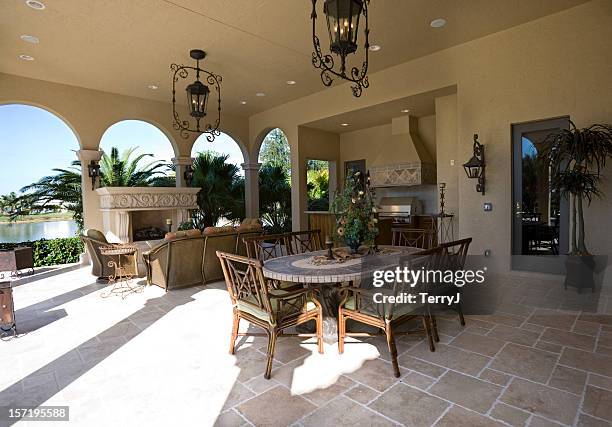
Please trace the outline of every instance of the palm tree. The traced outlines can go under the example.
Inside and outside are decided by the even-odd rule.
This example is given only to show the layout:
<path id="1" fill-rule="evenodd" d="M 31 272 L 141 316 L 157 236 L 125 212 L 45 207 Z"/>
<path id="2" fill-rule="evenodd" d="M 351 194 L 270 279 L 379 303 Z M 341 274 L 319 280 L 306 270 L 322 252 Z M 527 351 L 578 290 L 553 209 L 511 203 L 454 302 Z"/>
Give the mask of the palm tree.
<path id="1" fill-rule="evenodd" d="M 221 218 L 232 220 L 241 219 L 244 215 L 244 181 L 238 176 L 239 170 L 238 166 L 227 162 L 229 155 L 221 155 L 210 151 L 206 151 L 198 154 L 193 165 L 193 173 L 192 186 L 201 188 L 198 194 L 198 209 L 193 212 L 193 221 L 195 226 L 202 229 L 208 226 L 215 226 Z"/>
<path id="2" fill-rule="evenodd" d="M 83 226 L 83 214 L 81 180 L 81 163 L 78 161 L 73 161 L 70 168 L 65 169 L 57 168 L 52 170 L 57 174 L 43 177 L 37 182 L 21 188 L 21 192 L 25 193 L 19 198 L 28 200 L 33 210 L 54 210 L 65 209 L 72 212 L 73 217 L 80 230 Z"/>
<path id="3" fill-rule="evenodd" d="M 544 167 L 550 168 L 550 173 L 552 186 L 557 189 L 566 197 L 571 196 L 573 220 L 571 228 L 571 247 L 570 254 L 575 255 L 589 255 L 585 242 L 583 203 L 585 198 L 590 205 L 593 196 L 601 197 L 602 193 L 598 187 L 601 173 L 608 157 L 612 157 L 612 125 L 606 124 L 595 124 L 587 128 L 579 129 L 570 120 L 570 129 L 563 129 L 548 136 L 544 142 L 544 149 L 541 154 L 540 161 Z"/>
<path id="4" fill-rule="evenodd" d="M 19 216 L 33 211 L 65 209 L 72 212 L 73 218 L 81 229 L 83 225 L 83 216 L 81 177 L 81 165 L 80 161 L 74 161 L 68 169 L 57 168 L 52 170 L 57 174 L 43 177 L 37 182 L 24 187 L 20 190 L 23 194 L 18 198 L 30 207 L 27 212 L 23 208 L 10 217 L 13 221 Z M 138 163 L 144 158 L 153 155 L 147 154 L 140 155 L 133 159 L 129 159 L 136 148 L 127 149 L 120 157 L 117 148 L 113 147 L 110 155 L 103 154 L 100 164 L 101 186 L 149 186 L 165 175 L 160 169 L 167 166 L 162 162 L 156 161 L 148 164 L 141 168 Z"/>
<path id="5" fill-rule="evenodd" d="M 4 214 L 10 216 L 12 212 L 18 211 L 19 203 L 19 196 L 14 192 L 9 193 L 0 197 L 0 211 Z"/>
<path id="6" fill-rule="evenodd" d="M 145 158 L 154 156 L 151 154 L 142 154 L 133 159 L 129 159 L 133 153 L 138 147 L 133 147 L 125 150 L 120 157 L 117 147 L 112 147 L 110 156 L 104 153 L 100 162 L 100 167 L 101 185 L 111 187 L 130 187 L 149 186 L 151 182 L 157 175 L 161 174 L 161 169 L 168 166 L 160 161 L 154 161 L 147 164 L 143 167 L 139 167 L 139 163 Z"/>
<path id="7" fill-rule="evenodd" d="M 259 198 L 260 214 L 267 230 L 273 233 L 279 233 L 291 230 L 291 187 L 288 180 L 288 176 L 281 165 L 264 164 L 259 173 Z"/>

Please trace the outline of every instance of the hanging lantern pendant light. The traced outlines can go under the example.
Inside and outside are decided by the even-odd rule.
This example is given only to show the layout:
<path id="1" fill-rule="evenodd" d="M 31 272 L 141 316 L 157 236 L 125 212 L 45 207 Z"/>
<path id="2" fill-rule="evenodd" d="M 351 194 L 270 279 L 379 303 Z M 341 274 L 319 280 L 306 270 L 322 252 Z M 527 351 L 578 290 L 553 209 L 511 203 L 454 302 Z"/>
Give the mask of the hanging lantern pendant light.
<path id="1" fill-rule="evenodd" d="M 190 133 L 207 133 L 207 140 L 212 142 L 216 136 L 220 135 L 219 129 L 221 108 L 220 85 L 222 77 L 200 68 L 199 62 L 205 58 L 206 54 L 203 50 L 195 49 L 190 51 L 190 55 L 192 59 L 196 60 L 196 67 L 187 66 L 175 64 L 170 65 L 173 72 L 174 70 L 172 91 L 173 117 L 173 126 L 180 134 L 184 139 L 188 138 Z M 176 83 L 181 79 L 186 79 L 189 75 L 189 70 L 195 71 L 196 80 L 186 87 L 187 102 L 190 117 L 195 118 L 195 126 L 193 126 L 189 120 L 181 120 L 176 108 Z M 210 87 L 212 87 L 217 94 L 218 108 L 217 107 L 218 114 L 215 122 L 206 124 L 202 127 L 200 121 L 207 116 L 208 103 L 211 92 Z M 202 73 L 206 77 L 206 85 L 199 80 Z"/>
<path id="2" fill-rule="evenodd" d="M 325 86 L 331 86 L 334 76 L 353 83 L 351 89 L 355 97 L 360 97 L 363 89 L 369 87 L 367 75 L 369 43 L 369 32 L 367 7 L 370 0 L 324 0 L 324 12 L 326 16 L 331 52 L 340 57 L 340 67 L 338 71 L 334 70 L 334 57 L 330 54 L 323 55 L 319 39 L 316 34 L 316 6 L 317 0 L 312 0 L 313 7 L 311 15 L 312 22 L 314 51 L 312 55 L 312 63 L 315 68 L 321 69 L 321 80 Z M 365 59 L 361 68 L 352 67 L 350 73 L 346 73 L 346 62 L 347 56 L 356 52 L 358 47 L 359 22 L 362 14 L 365 21 L 364 39 Z"/>

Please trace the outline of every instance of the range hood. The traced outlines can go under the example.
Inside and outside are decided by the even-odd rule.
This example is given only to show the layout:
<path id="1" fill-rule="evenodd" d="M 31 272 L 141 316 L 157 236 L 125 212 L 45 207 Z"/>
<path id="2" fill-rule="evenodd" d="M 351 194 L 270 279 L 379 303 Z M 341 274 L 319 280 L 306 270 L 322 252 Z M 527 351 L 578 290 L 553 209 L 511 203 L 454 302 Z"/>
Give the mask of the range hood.
<path id="1" fill-rule="evenodd" d="M 420 138 L 418 132 L 418 118 L 407 115 L 392 119 L 392 132 L 390 143 L 386 149 L 391 150 L 392 158 L 402 161 L 397 163 L 372 164 L 369 168 L 372 187 L 386 187 L 411 186 L 429 184 L 436 184 L 436 163 Z"/>

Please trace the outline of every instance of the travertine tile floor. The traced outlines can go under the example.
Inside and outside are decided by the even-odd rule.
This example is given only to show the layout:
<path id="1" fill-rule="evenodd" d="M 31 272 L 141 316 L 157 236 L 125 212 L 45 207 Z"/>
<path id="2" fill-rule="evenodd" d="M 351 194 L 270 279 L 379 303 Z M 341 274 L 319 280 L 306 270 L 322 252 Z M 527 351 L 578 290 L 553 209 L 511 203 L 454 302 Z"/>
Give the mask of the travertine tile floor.
<path id="1" fill-rule="evenodd" d="M 85 268 L 14 288 L 21 337 L 0 343 L 0 405 L 70 405 L 71 425 L 161 425 L 293 425 L 297 426 L 352 425 L 462 426 L 485 425 L 539 426 L 560 425 L 604 426 L 612 423 L 612 292 L 604 287 L 601 293 L 577 295 L 574 290 L 564 291 L 559 281 L 510 276 L 497 278 L 503 301 L 495 315 L 469 317 L 466 328 L 461 328 L 454 316 L 439 320 L 442 341 L 432 354 L 418 337 L 403 337 L 398 344 L 403 377 L 394 379 L 385 341 L 377 338 L 348 344 L 344 355 L 338 355 L 334 345 L 325 346 L 325 355 L 318 355 L 313 344 L 294 338 L 280 338 L 272 380 L 264 381 L 265 339 L 243 339 L 235 357 L 228 354 L 231 308 L 223 283 L 166 293 L 154 286 L 127 298 L 100 298 L 104 286 L 96 283 Z"/>

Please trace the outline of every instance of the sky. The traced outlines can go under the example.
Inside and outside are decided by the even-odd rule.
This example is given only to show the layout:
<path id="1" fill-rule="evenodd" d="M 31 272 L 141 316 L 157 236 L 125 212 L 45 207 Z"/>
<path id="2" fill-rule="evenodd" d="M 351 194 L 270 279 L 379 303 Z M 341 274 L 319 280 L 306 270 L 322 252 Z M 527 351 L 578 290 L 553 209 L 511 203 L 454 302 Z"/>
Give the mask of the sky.
<path id="1" fill-rule="evenodd" d="M 72 161 L 77 159 L 75 151 L 79 149 L 77 138 L 66 124 L 55 115 L 41 108 L 23 105 L 1 105 L 0 110 L 0 176 L 0 195 L 13 191 L 18 192 L 20 188 L 37 181 L 42 177 L 53 173 L 52 168 L 67 168 Z M 161 160 L 169 163 L 174 156 L 172 147 L 166 136 L 156 127 L 148 123 L 135 120 L 126 120 L 112 125 L 102 136 L 100 148 L 109 153 L 112 146 L 119 148 L 120 152 L 131 147 L 139 147 L 135 153 L 149 153 L 155 156 L 147 160 Z M 194 145 L 192 156 L 197 152 L 204 150 L 210 150 L 230 155 L 229 161 L 238 165 L 244 162 L 241 151 L 233 139 L 226 134 L 222 134 L 212 143 L 208 142 L 205 135 L 200 136 Z"/>

